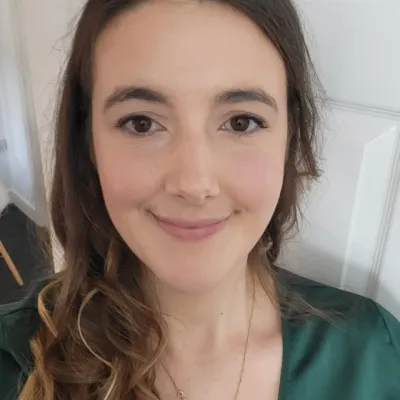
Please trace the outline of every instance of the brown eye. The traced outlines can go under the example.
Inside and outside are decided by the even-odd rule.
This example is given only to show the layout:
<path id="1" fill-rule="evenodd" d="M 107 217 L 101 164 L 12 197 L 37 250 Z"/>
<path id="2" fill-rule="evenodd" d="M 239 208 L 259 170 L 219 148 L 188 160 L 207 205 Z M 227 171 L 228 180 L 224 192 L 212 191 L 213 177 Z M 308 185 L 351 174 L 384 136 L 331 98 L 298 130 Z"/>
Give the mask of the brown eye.
<path id="1" fill-rule="evenodd" d="M 139 133 L 148 133 L 152 126 L 152 121 L 150 118 L 144 117 L 133 117 L 126 125 L 129 129 L 135 131 Z"/>
<path id="2" fill-rule="evenodd" d="M 237 131 L 242 132 L 246 131 L 249 127 L 250 123 L 250 119 L 247 117 L 243 116 L 240 116 L 232 118 L 231 123 L 233 130 Z"/>

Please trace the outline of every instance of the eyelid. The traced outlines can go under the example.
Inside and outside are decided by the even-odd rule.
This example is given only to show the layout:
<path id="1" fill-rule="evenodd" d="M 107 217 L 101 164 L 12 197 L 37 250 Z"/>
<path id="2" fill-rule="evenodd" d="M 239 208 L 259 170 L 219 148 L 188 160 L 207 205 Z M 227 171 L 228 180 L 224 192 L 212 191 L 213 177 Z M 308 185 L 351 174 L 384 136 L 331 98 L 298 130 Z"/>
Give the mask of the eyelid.
<path id="1" fill-rule="evenodd" d="M 121 127 L 131 120 L 135 118 L 142 117 L 147 118 L 158 124 L 162 126 L 162 124 L 156 121 L 156 119 L 148 113 L 144 112 L 134 112 L 129 114 L 122 116 L 124 117 L 119 118 L 116 124 L 116 127 L 120 128 Z"/>
<path id="2" fill-rule="evenodd" d="M 224 118 L 229 119 L 240 116 L 242 116 L 250 118 L 254 118 L 260 120 L 261 120 L 266 123 L 267 123 L 266 117 L 265 116 L 261 116 L 259 113 L 255 113 L 250 111 L 245 111 L 235 110 L 224 114 Z"/>

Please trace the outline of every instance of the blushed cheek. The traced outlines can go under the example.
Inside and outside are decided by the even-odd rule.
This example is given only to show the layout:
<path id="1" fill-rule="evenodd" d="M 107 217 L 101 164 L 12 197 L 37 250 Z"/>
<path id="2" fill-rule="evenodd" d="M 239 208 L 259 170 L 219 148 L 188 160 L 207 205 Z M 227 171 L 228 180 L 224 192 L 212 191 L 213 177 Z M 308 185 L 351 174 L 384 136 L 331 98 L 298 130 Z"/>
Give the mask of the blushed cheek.
<path id="1" fill-rule="evenodd" d="M 109 209 L 109 212 L 114 213 L 133 206 L 143 203 L 154 189 L 153 186 L 154 178 L 152 169 L 144 168 L 133 155 L 123 151 L 105 149 L 100 144 L 97 150 L 97 167 L 104 197 L 106 204 Z"/>
<path id="2" fill-rule="evenodd" d="M 268 214 L 272 215 L 278 201 L 282 186 L 284 170 L 284 156 L 280 157 L 259 153 L 255 153 L 251 156 L 236 162 L 231 175 L 234 181 L 232 185 L 236 193 L 234 195 L 238 201 L 248 212 L 253 213 Z"/>
<path id="3" fill-rule="evenodd" d="M 132 202 L 139 201 L 139 199 L 135 198 L 140 191 L 137 185 L 136 177 L 132 176 L 133 175 L 126 170 L 118 169 L 118 165 L 113 165 L 99 173 L 104 197 L 108 207 L 113 207 L 116 205 L 119 207 L 124 207 L 124 205 L 132 204 Z"/>

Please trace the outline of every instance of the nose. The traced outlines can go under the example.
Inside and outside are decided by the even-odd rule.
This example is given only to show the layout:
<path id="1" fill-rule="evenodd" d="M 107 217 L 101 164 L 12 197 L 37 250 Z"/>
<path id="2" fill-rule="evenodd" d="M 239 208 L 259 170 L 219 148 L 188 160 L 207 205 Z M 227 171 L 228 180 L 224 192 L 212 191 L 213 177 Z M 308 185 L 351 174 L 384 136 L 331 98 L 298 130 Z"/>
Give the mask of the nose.
<path id="1" fill-rule="evenodd" d="M 193 205 L 201 205 L 208 199 L 218 196 L 220 192 L 220 188 L 217 176 L 215 161 L 209 145 L 204 139 L 194 138 L 190 138 L 176 146 L 171 155 L 171 162 L 169 170 L 167 174 L 165 186 L 167 194 L 183 199 Z"/>

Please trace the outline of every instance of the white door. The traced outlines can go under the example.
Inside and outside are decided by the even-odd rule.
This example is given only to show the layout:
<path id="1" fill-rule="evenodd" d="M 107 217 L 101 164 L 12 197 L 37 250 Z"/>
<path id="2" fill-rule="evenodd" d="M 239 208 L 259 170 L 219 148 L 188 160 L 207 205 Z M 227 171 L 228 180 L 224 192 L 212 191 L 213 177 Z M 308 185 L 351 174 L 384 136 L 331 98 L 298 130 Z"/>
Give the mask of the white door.
<path id="1" fill-rule="evenodd" d="M 282 264 L 289 269 L 316 280 L 356 292 L 375 299 L 388 308 L 400 318 L 400 175 L 400 0 L 298 0 L 299 9 L 304 19 L 313 58 L 323 84 L 327 91 L 328 101 L 324 109 L 323 141 L 324 175 L 320 182 L 313 190 L 305 206 L 305 220 L 300 234 L 288 243 L 282 258 Z"/>

